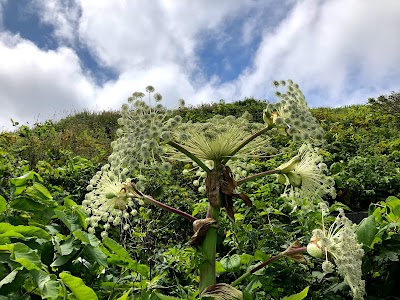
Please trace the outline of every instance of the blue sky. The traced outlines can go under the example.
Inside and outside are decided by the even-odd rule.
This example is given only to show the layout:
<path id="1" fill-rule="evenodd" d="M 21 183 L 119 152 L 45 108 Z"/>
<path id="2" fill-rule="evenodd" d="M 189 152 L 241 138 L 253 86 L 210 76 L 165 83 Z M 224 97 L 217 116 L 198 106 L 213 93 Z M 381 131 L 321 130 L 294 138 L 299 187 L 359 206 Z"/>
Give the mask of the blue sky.
<path id="1" fill-rule="evenodd" d="M 271 82 L 275 79 L 292 79 L 299 83 L 311 107 L 326 106 L 334 107 L 366 102 L 368 98 L 400 90 L 400 42 L 397 35 L 400 24 L 400 0 L 294 0 L 272 1 L 265 0 L 177 1 L 166 0 L 144 1 L 100 0 L 94 1 L 72 0 L 0 0 L 0 131 L 11 129 L 10 117 L 23 124 L 59 118 L 82 109 L 98 110 L 118 109 L 134 91 L 143 91 L 147 85 L 152 85 L 163 95 L 164 105 L 176 108 L 178 99 L 182 98 L 192 105 L 224 99 L 229 102 L 249 97 L 274 101 Z"/>

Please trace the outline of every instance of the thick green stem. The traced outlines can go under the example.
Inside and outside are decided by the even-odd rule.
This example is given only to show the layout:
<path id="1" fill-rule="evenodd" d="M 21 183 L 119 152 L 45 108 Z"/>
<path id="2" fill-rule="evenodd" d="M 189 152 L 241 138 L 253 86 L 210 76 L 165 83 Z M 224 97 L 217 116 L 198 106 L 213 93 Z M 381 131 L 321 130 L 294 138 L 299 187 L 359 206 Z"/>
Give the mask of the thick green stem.
<path id="1" fill-rule="evenodd" d="M 262 134 L 271 129 L 267 127 L 260 130 L 249 137 L 245 140 L 232 151 L 233 152 L 229 154 L 229 157 L 225 158 L 221 163 L 225 165 L 228 162 L 231 157 L 232 157 L 239 151 L 249 143 Z"/>
<path id="2" fill-rule="evenodd" d="M 271 170 L 267 171 L 255 174 L 243 179 L 237 181 L 238 186 L 239 185 L 257 178 L 262 177 L 268 175 L 274 174 L 278 174 L 281 173 L 281 170 Z"/>
<path id="3" fill-rule="evenodd" d="M 200 293 L 209 286 L 216 284 L 216 255 L 217 233 L 217 228 L 211 226 L 208 230 L 206 235 L 200 248 L 203 254 L 203 260 L 200 266 L 200 282 L 199 287 Z M 207 215 L 208 218 L 213 218 L 214 220 L 218 220 L 219 214 L 219 208 L 213 208 L 210 204 Z"/>
<path id="4" fill-rule="evenodd" d="M 184 154 L 196 163 L 198 164 L 198 166 L 202 168 L 205 172 L 209 173 L 211 170 L 199 159 L 189 151 L 186 149 L 181 145 L 173 141 L 169 141 L 167 144 Z"/>
<path id="5" fill-rule="evenodd" d="M 276 260 L 284 256 L 287 256 L 299 253 L 303 253 L 307 251 L 307 247 L 303 247 L 299 248 L 291 249 L 290 248 L 274 256 L 252 269 L 247 272 L 234 281 L 231 285 L 236 286 L 245 279 L 251 276 L 252 274 L 266 266 Z"/>

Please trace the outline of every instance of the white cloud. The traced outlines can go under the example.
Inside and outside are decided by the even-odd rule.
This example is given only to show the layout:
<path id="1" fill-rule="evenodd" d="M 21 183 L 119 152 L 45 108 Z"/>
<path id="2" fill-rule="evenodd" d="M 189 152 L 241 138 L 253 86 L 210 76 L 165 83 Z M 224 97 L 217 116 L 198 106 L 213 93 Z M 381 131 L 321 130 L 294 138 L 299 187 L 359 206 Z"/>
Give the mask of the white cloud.
<path id="1" fill-rule="evenodd" d="M 77 41 L 77 33 L 79 24 L 80 12 L 80 7 L 78 3 L 74 0 L 34 0 L 33 5 L 36 10 L 40 11 L 40 17 L 43 23 L 50 24 L 54 27 L 54 35 L 57 39 L 63 43 L 68 44 L 75 44 Z"/>
<path id="2" fill-rule="evenodd" d="M 312 105 L 334 106 L 364 102 L 368 97 L 386 94 L 399 89 L 400 75 L 400 41 L 397 37 L 400 26 L 400 2 L 396 0 L 369 1 L 361 0 L 288 0 L 283 2 L 255 0 L 193 1 L 129 1 L 35 0 L 43 22 L 55 26 L 54 36 L 63 44 L 72 48 L 63 47 L 53 51 L 42 51 L 33 44 L 10 34 L 0 36 L 0 101 L 8 104 L 9 109 L 0 113 L 2 123 L 16 114 L 21 120 L 65 109 L 69 110 L 84 107 L 106 109 L 119 107 L 133 91 L 142 90 L 151 83 L 162 94 L 168 106 L 175 107 L 177 99 L 184 98 L 189 105 L 222 99 L 229 101 L 246 97 L 267 98 L 273 93 L 270 83 L 273 79 L 290 78 L 298 82 Z M 207 68 L 197 56 L 198 49 L 204 46 L 204 39 L 210 38 L 217 43 L 214 49 L 228 40 L 235 40 L 243 46 L 254 47 L 255 36 L 260 37 L 260 44 L 249 66 L 244 66 L 243 72 L 234 80 L 224 83 L 218 76 L 206 77 L 203 72 Z M 100 64 L 114 69 L 118 77 L 97 87 L 91 79 L 89 74 L 82 71 L 78 57 L 72 49 L 77 44 L 86 46 Z M 232 24 L 241 24 L 235 36 L 227 35 L 227 28 Z M 228 57 L 221 59 L 221 68 L 231 68 L 233 58 Z"/>
<path id="3" fill-rule="evenodd" d="M 54 114 L 69 112 L 74 109 L 81 109 L 87 107 L 95 98 L 95 87 L 91 81 L 81 70 L 78 57 L 71 49 L 62 47 L 54 51 L 43 51 L 39 49 L 32 43 L 17 36 L 1 33 L 0 38 L 0 95 L 1 107 L 6 108 L 0 111 L 0 124 L 9 129 L 11 124 L 8 119 L 12 118 L 22 124 L 26 122 L 42 121 L 54 117 Z"/>
<path id="4" fill-rule="evenodd" d="M 241 96 L 250 95 L 261 97 L 267 93 L 266 88 L 271 88 L 265 83 L 277 78 L 291 78 L 301 83 L 301 87 L 307 93 L 317 90 L 323 99 L 314 99 L 314 105 L 341 105 L 347 102 L 356 102 L 366 101 L 366 98 L 351 99 L 352 94 L 363 96 L 378 94 L 387 89 L 397 89 L 400 76 L 400 41 L 397 37 L 400 26 L 400 2 L 396 0 L 374 1 L 352 0 L 319 1 L 314 0 L 299 1 L 293 10 L 274 31 L 266 34 L 258 50 L 253 66 L 243 73 L 237 84 L 241 91 Z M 364 89 L 365 93 L 355 93 L 356 89 Z M 349 93 L 349 89 L 355 90 Z"/>

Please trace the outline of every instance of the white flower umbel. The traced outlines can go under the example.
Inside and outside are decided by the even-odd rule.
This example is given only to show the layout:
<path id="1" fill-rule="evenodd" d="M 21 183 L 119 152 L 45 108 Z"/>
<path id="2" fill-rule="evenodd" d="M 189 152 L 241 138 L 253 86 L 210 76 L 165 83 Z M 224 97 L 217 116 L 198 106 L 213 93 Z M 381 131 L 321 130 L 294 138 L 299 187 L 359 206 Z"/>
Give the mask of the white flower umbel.
<path id="1" fill-rule="evenodd" d="M 284 195 L 288 196 L 293 202 L 294 206 L 299 206 L 299 203 L 303 203 L 302 199 L 308 199 L 312 202 L 320 202 L 321 196 L 328 195 L 335 199 L 336 193 L 334 187 L 334 179 L 325 175 L 327 167 L 322 161 L 322 156 L 318 153 L 320 149 L 314 148 L 308 144 L 303 144 L 300 148 L 298 153 L 294 158 L 278 167 L 277 169 L 281 171 L 278 177 L 278 182 L 286 185 Z"/>
<path id="2" fill-rule="evenodd" d="M 276 91 L 276 96 L 281 100 L 276 103 L 270 103 L 263 112 L 263 119 L 269 128 L 280 128 L 285 129 L 286 133 L 293 137 L 295 142 L 310 140 L 315 142 L 323 140 L 323 130 L 317 121 L 315 117 L 313 117 L 305 100 L 305 98 L 298 85 L 294 83 L 290 80 L 286 81 L 274 81 L 273 85 L 277 88 L 284 87 L 286 91 L 282 92 Z"/>
<path id="3" fill-rule="evenodd" d="M 325 257 L 325 261 L 322 265 L 323 271 L 327 273 L 333 272 L 335 268 L 334 263 L 338 273 L 344 278 L 344 282 L 350 287 L 353 299 L 363 299 L 365 292 L 365 282 L 361 279 L 362 275 L 361 267 L 362 265 L 362 259 L 364 252 L 361 245 L 357 242 L 357 237 L 355 233 L 356 225 L 352 224 L 350 220 L 345 216 L 342 209 L 339 214 L 328 230 L 324 228 L 313 230 L 313 235 L 307 248 L 308 253 L 314 257 L 321 258 Z M 323 209 L 323 216 L 327 213 Z M 334 264 L 329 260 L 332 259 Z"/>
<path id="4" fill-rule="evenodd" d="M 264 128 L 263 124 L 255 123 L 250 123 L 245 114 L 244 116 L 238 118 L 231 116 L 224 117 L 216 116 L 210 119 L 205 123 L 191 123 L 181 124 L 174 133 L 174 138 L 186 149 L 202 161 L 211 161 L 218 164 L 225 159 L 232 158 L 232 152 L 236 159 L 248 159 L 255 156 L 259 156 L 269 144 L 269 138 L 265 136 L 256 138 L 242 148 L 238 151 L 234 153 L 235 149 L 244 141 L 257 131 Z M 175 159 L 187 162 L 191 162 L 189 158 L 172 148 L 170 155 Z"/>
<path id="5" fill-rule="evenodd" d="M 129 185 L 129 180 L 123 182 L 124 172 L 123 170 L 118 170 L 110 169 L 110 165 L 105 165 L 92 179 L 87 189 L 89 193 L 85 195 L 85 199 L 82 204 L 83 208 L 91 216 L 86 219 L 88 230 L 91 234 L 95 232 L 96 227 L 103 227 L 102 237 L 107 236 L 107 230 L 113 226 L 121 226 L 122 230 L 127 230 L 131 227 L 129 224 L 131 220 L 137 213 L 134 200 L 139 203 L 143 200 L 133 198 L 134 195 Z"/>

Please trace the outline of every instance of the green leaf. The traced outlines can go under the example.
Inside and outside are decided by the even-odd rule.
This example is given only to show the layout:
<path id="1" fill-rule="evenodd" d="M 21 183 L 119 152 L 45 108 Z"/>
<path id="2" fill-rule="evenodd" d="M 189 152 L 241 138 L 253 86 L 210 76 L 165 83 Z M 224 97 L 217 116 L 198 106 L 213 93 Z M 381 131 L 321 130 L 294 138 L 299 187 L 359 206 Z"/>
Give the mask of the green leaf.
<path id="1" fill-rule="evenodd" d="M 374 239 L 377 232 L 376 224 L 374 215 L 370 215 L 370 216 L 364 219 L 359 225 L 356 231 L 356 234 L 359 242 L 368 247 L 370 247 Z"/>
<path id="2" fill-rule="evenodd" d="M 271 256 L 266 254 L 259 250 L 256 250 L 254 255 L 254 259 L 260 261 L 265 261 L 271 257 Z"/>
<path id="3" fill-rule="evenodd" d="M 21 186 L 26 185 L 26 183 L 30 180 L 34 178 L 35 173 L 34 171 L 30 171 L 21 176 L 16 178 L 11 178 L 10 181 L 11 184 L 17 187 Z"/>
<path id="4" fill-rule="evenodd" d="M 243 291 L 243 296 L 244 300 L 253 300 L 253 296 L 252 295 L 254 290 L 260 287 L 262 287 L 262 283 L 260 281 L 258 277 L 254 277 L 246 287 Z"/>
<path id="5" fill-rule="evenodd" d="M 60 285 L 55 275 L 51 275 L 41 270 L 33 270 L 29 273 L 31 273 L 41 292 L 41 295 L 43 299 L 57 299 L 60 289 Z"/>
<path id="6" fill-rule="evenodd" d="M 119 244 L 115 241 L 110 238 L 107 237 L 103 239 L 103 245 L 104 245 L 110 250 L 116 254 L 116 255 L 109 254 L 109 257 L 108 261 L 109 263 L 113 263 L 121 260 L 129 264 L 130 269 L 134 270 L 134 271 L 139 273 L 144 276 L 148 276 L 149 271 L 149 267 L 146 265 L 137 263 L 136 261 L 132 259 L 127 251 Z"/>
<path id="7" fill-rule="evenodd" d="M 81 230 L 78 230 L 73 232 L 73 235 L 83 243 L 86 244 L 96 247 L 100 244 L 100 240 L 94 235 L 89 233 L 87 233 Z"/>
<path id="8" fill-rule="evenodd" d="M 98 298 L 95 292 L 90 287 L 86 286 L 82 279 L 81 279 L 70 274 L 65 272 L 61 272 L 59 276 L 68 287 L 76 298 L 79 300 L 98 300 Z"/>
<path id="9" fill-rule="evenodd" d="M 157 299 L 164 300 L 182 300 L 184 299 L 180 298 L 164 295 L 159 293 L 155 293 L 155 295 L 159 298 Z"/>
<path id="10" fill-rule="evenodd" d="M 135 263 L 135 261 L 131 258 L 129 254 L 122 246 L 112 239 L 107 237 L 103 239 L 103 244 L 112 251 L 120 257 L 121 259 Z"/>
<path id="11" fill-rule="evenodd" d="M 7 202 L 4 197 L 0 195 L 0 213 L 2 213 L 6 210 L 7 204 Z"/>
<path id="12" fill-rule="evenodd" d="M 71 232 L 82 229 L 81 228 L 78 218 L 76 216 L 69 213 L 61 210 L 62 209 L 57 209 L 56 208 L 55 213 L 60 220 L 64 223 Z"/>
<path id="13" fill-rule="evenodd" d="M 40 183 L 35 182 L 34 184 L 33 182 L 33 186 L 28 187 L 25 192 L 28 196 L 29 196 L 34 200 L 38 201 L 45 205 L 50 207 L 54 207 L 59 206 L 57 202 L 53 200 L 53 198 L 45 186 L 44 186 Z"/>
<path id="14" fill-rule="evenodd" d="M 13 281 L 18 273 L 19 270 L 16 269 L 11 272 L 5 277 L 0 281 L 0 288 L 4 285 L 9 283 L 13 282 Z"/>
<path id="15" fill-rule="evenodd" d="M 15 243 L 10 256 L 10 258 L 14 261 L 15 261 L 19 263 L 23 266 L 29 271 L 34 270 L 41 270 L 42 265 L 40 257 L 38 253 L 30 248 L 26 245 L 21 243 Z"/>
<path id="16" fill-rule="evenodd" d="M 33 237 L 45 239 L 50 240 L 51 236 L 44 230 L 38 227 L 21 225 L 15 226 L 8 223 L 0 223 L 0 234 L 7 233 L 5 232 L 13 231 L 21 234 L 25 237 Z"/>
<path id="17" fill-rule="evenodd" d="M 222 258 L 220 262 L 223 268 L 229 272 L 234 272 L 240 269 L 240 257 L 238 254 L 234 254 L 233 256 L 227 257 Z"/>
<path id="18" fill-rule="evenodd" d="M 61 256 L 56 259 L 50 266 L 53 267 L 58 267 L 63 265 L 67 263 L 71 258 L 75 256 L 75 255 L 78 251 L 79 250 L 74 250 L 73 252 L 68 255 L 64 256 Z"/>
<path id="19" fill-rule="evenodd" d="M 19 196 L 21 197 L 14 198 L 14 200 L 10 202 L 10 207 L 17 210 L 31 212 L 36 212 L 40 210 L 43 210 L 47 208 L 46 206 L 30 198 L 23 196 Z"/>
<path id="20" fill-rule="evenodd" d="M 221 262 L 217 261 L 216 264 L 216 273 L 222 273 L 226 272 L 226 269 L 222 266 Z"/>
<path id="21" fill-rule="evenodd" d="M 304 299 L 307 295 L 308 294 L 309 286 L 307 287 L 299 293 L 286 297 L 282 298 L 282 300 L 300 300 Z"/>
<path id="22" fill-rule="evenodd" d="M 122 297 L 117 298 L 117 300 L 127 300 L 130 293 L 132 289 L 132 288 L 130 289 L 121 296 Z"/>
<path id="23" fill-rule="evenodd" d="M 92 262 L 97 262 L 98 264 L 103 266 L 106 267 L 108 266 L 107 261 L 107 256 L 98 248 L 90 245 L 86 245 L 84 248 L 84 251 L 87 256 L 88 259 Z"/>

